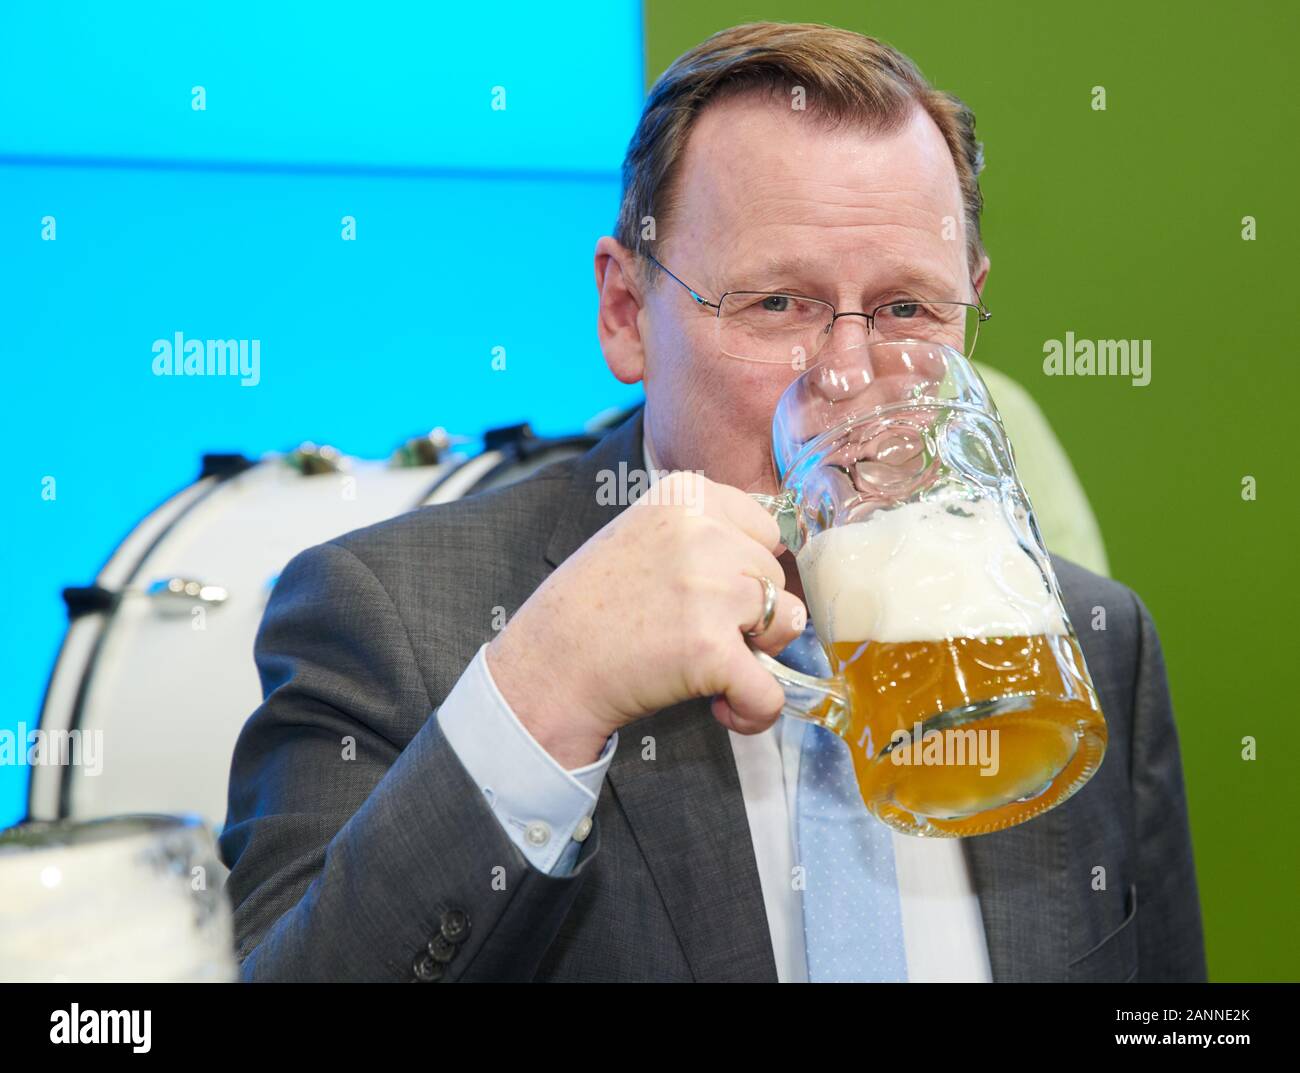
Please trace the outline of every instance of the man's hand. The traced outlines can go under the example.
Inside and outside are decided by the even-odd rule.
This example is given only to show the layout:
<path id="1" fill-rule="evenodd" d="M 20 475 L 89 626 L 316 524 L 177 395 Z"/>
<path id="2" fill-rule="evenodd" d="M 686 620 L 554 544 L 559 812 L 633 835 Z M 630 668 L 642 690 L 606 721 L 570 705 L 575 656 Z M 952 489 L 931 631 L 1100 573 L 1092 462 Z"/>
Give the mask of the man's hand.
<path id="1" fill-rule="evenodd" d="M 781 550 L 779 526 L 766 510 L 742 491 L 685 471 L 664 476 L 657 486 L 595 534 L 538 587 L 487 649 L 488 668 L 507 702 L 531 734 L 567 769 L 595 761 L 610 734 L 625 724 L 686 699 L 713 695 L 713 714 L 726 727 L 746 734 L 765 731 L 779 715 L 785 698 L 781 686 L 750 652 L 750 643 L 774 656 L 801 632 L 807 619 L 803 602 L 785 590 L 785 573 L 775 554 Z M 778 599 L 773 621 L 760 636 L 746 640 L 742 631 L 757 626 L 763 609 L 763 585 L 750 574 L 767 576 L 776 587 Z"/>

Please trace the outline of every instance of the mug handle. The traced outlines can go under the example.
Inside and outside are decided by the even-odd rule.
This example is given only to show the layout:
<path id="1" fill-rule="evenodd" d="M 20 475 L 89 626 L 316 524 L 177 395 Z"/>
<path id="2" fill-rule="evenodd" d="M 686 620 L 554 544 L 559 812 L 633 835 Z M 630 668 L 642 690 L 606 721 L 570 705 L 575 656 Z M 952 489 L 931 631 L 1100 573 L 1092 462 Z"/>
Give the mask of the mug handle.
<path id="1" fill-rule="evenodd" d="M 789 668 L 764 652 L 754 649 L 753 653 L 761 665 L 775 677 L 785 692 L 786 700 L 781 713 L 818 724 L 842 736 L 848 729 L 850 708 L 847 690 L 842 679 L 833 677 L 824 679 Z M 766 508 L 780 524 L 783 545 L 797 552 L 800 542 L 793 503 L 788 493 L 781 496 L 772 496 L 759 493 L 748 493 L 761 505 Z"/>

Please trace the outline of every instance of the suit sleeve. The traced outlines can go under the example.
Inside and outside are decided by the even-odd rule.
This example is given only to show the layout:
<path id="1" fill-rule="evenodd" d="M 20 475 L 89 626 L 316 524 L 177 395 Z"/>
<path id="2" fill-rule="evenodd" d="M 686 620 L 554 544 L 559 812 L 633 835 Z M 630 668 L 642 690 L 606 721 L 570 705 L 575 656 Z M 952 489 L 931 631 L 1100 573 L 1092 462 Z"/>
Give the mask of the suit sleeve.
<path id="1" fill-rule="evenodd" d="M 263 617 L 254 648 L 264 699 L 241 730 L 232 758 L 227 817 L 218 841 L 227 877 L 242 981 L 389 981 L 530 980 L 569 911 L 599 846 L 599 823 L 592 827 L 570 874 L 552 876 L 533 868 L 506 833 L 441 730 L 404 624 L 382 584 L 362 561 L 341 545 L 323 544 L 298 554 L 282 572 Z"/>
<path id="2" fill-rule="evenodd" d="M 437 710 L 441 732 L 483 794 L 500 825 L 534 868 L 555 875 L 570 873 L 586 835 L 582 825 L 589 824 L 619 736 L 616 731 L 608 737 L 601 755 L 590 764 L 567 770 L 543 748 L 523 725 L 500 692 L 487 665 L 485 642 Z"/>
<path id="3" fill-rule="evenodd" d="M 1204 982 L 1207 978 L 1201 915 L 1179 745 L 1161 645 L 1152 617 L 1141 600 L 1134 594 L 1138 618 L 1139 650 L 1134 699 L 1132 775 L 1136 804 L 1138 867 L 1138 892 L 1139 982 L 1188 981 Z"/>

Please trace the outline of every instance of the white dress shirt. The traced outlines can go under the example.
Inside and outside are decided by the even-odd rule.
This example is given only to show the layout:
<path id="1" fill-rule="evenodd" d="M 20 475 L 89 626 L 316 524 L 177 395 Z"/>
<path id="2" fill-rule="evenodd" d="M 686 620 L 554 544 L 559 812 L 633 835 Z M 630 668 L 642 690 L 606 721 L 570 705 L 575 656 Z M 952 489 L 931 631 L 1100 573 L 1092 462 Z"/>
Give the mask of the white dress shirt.
<path id="1" fill-rule="evenodd" d="M 441 729 L 507 833 L 534 867 L 551 874 L 568 874 L 590 829 L 597 797 L 618 742 L 618 733 L 611 735 L 597 761 L 566 771 L 525 729 L 503 698 L 487 667 L 484 644 L 438 710 Z M 807 721 L 783 716 L 766 732 L 747 736 L 728 731 L 739 776 L 768 921 L 778 978 L 782 983 L 807 981 L 801 893 L 793 884 L 797 842 L 795 822 L 800 752 Z M 989 982 L 991 975 L 979 902 L 972 886 L 959 839 L 921 838 L 892 832 L 909 982 Z M 643 443 L 645 464 L 652 483 L 658 476 L 647 441 Z"/>

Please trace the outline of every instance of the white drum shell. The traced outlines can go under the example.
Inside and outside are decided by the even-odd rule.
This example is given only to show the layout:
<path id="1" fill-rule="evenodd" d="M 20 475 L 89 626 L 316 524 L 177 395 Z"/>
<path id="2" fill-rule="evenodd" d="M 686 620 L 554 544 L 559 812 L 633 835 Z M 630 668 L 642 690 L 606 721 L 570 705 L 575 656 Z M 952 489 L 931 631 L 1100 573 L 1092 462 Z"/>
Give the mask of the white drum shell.
<path id="1" fill-rule="evenodd" d="M 48 689 L 40 726 L 45 733 L 74 730 L 80 735 L 81 765 L 33 765 L 29 819 L 88 818 L 134 813 L 196 814 L 218 832 L 225 820 L 230 762 L 238 732 L 262 699 L 252 646 L 274 580 L 293 555 L 308 547 L 428 503 L 443 502 L 523 478 L 537 468 L 591 446 L 574 437 L 519 459 L 508 449 L 453 456 L 434 466 L 394 468 L 380 462 L 346 458 L 343 472 L 304 476 L 276 455 L 224 481 L 209 476 L 177 494 L 141 522 L 102 570 L 96 583 L 114 592 L 129 589 L 112 611 L 81 614 L 71 624 Z M 151 598 L 141 591 L 155 580 L 185 577 L 224 589 L 228 595 L 219 605 Z M 97 766 L 85 762 L 97 751 Z"/>

